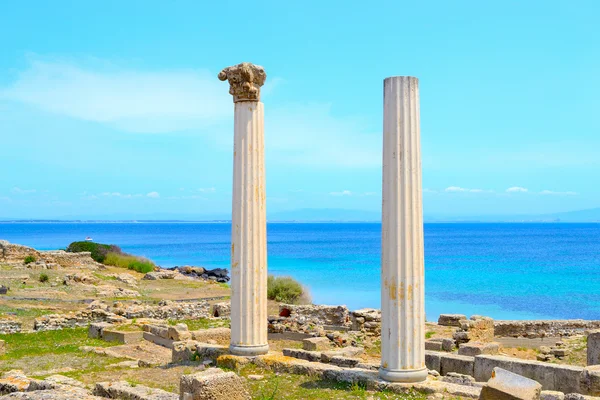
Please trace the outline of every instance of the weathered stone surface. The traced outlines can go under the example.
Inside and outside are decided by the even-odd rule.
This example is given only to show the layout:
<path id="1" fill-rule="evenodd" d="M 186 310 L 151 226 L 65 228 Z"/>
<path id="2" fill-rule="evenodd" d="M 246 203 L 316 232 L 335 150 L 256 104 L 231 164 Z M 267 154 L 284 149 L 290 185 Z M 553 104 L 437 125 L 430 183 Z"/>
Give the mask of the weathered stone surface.
<path id="1" fill-rule="evenodd" d="M 600 364 L 600 329 L 596 330 L 593 330 L 588 333 L 587 340 L 587 365 L 596 365 Z"/>
<path id="2" fill-rule="evenodd" d="M 20 332 L 22 327 L 22 323 L 14 318 L 10 317 L 3 317 L 5 318 L 0 318 L 0 334 L 9 334 L 16 333 Z"/>
<path id="3" fill-rule="evenodd" d="M 143 338 L 143 331 L 137 331 L 129 332 L 123 331 L 123 332 L 110 329 L 102 329 L 102 340 L 109 342 L 115 342 L 125 344 L 135 343 L 141 341 Z"/>
<path id="4" fill-rule="evenodd" d="M 556 391 L 552 391 L 542 390 L 540 396 L 540 400 L 564 400 L 565 395 L 561 392 Z"/>
<path id="5" fill-rule="evenodd" d="M 193 341 L 186 341 L 182 342 L 174 342 L 172 352 L 172 362 L 174 363 L 194 361 L 202 361 L 206 359 L 216 361 L 219 356 L 226 354 L 228 354 L 228 350 L 227 346 L 215 345 Z"/>
<path id="6" fill-rule="evenodd" d="M 331 349 L 332 345 L 331 341 L 326 337 L 316 337 L 312 338 L 307 338 L 302 341 L 303 349 L 309 351 L 326 351 Z"/>
<path id="7" fill-rule="evenodd" d="M 459 345 L 458 355 L 472 356 L 473 357 L 477 355 L 484 354 L 493 355 L 498 354 L 500 348 L 500 344 L 495 342 L 490 343 L 474 342 L 470 342 Z"/>
<path id="8" fill-rule="evenodd" d="M 474 376 L 477 381 L 485 381 L 490 378 L 495 367 L 499 367 L 506 370 L 539 382 L 544 390 L 554 390 L 566 393 L 586 393 L 580 383 L 583 373 L 583 368 L 575 366 L 554 364 L 528 360 L 523 360 L 515 358 L 503 356 L 480 355 L 475 357 L 475 363 Z"/>
<path id="9" fill-rule="evenodd" d="M 193 340 L 200 342 L 221 344 L 222 345 L 226 345 L 230 342 L 231 332 L 230 328 L 221 327 L 219 328 L 212 328 L 193 331 L 191 333 Z"/>
<path id="10" fill-rule="evenodd" d="M 499 337 L 554 337 L 580 335 L 589 330 L 595 330 L 600 329 L 600 320 L 582 320 L 578 319 L 576 320 L 501 320 L 494 321 L 494 325 L 495 335 Z"/>
<path id="11" fill-rule="evenodd" d="M 3 378 L 0 381 L 0 395 L 6 394 L 14 392 L 22 392 L 28 390 L 31 382 L 31 378 L 27 378 L 21 370 L 12 370 L 3 374 Z"/>
<path id="12" fill-rule="evenodd" d="M 205 371 L 191 375 L 183 375 L 180 380 L 180 400 L 250 400 L 251 397 L 246 386 L 246 381 L 232 372 L 225 372 L 219 369 L 212 368 Z"/>
<path id="13" fill-rule="evenodd" d="M 4 355 L 6 352 L 6 345 L 4 340 L 0 340 L 0 356 Z"/>
<path id="14" fill-rule="evenodd" d="M 120 381 L 116 382 L 105 382 L 97 383 L 94 389 L 94 394 L 100 396 L 112 399 L 143 400 L 177 400 L 180 398 L 177 394 L 164 391 L 165 390 L 151 388 L 141 385 L 137 385 L 133 386 L 125 381 Z"/>
<path id="15" fill-rule="evenodd" d="M 538 400 L 542 389 L 542 385 L 533 380 L 500 368 L 494 368 L 490 379 L 481 391 L 480 400 Z"/>
<path id="16" fill-rule="evenodd" d="M 314 362 L 318 362 L 322 361 L 320 352 L 303 350 L 301 349 L 286 349 L 288 348 L 282 350 L 283 356 L 296 358 Z M 330 362 L 329 358 L 328 360 L 323 362 Z"/>
<path id="17" fill-rule="evenodd" d="M 218 318 L 229 318 L 231 314 L 231 306 L 230 302 L 220 302 L 222 303 L 217 303 L 213 305 L 212 312 L 212 316 Z"/>
<path id="18" fill-rule="evenodd" d="M 166 348 L 172 349 L 174 341 L 169 339 L 158 336 L 153 334 L 149 332 L 144 331 L 143 334 L 143 339 Z"/>
<path id="19" fill-rule="evenodd" d="M 223 368 L 228 368 L 232 370 L 237 370 L 242 367 L 250 363 L 250 359 L 248 357 L 231 355 L 232 354 L 226 354 L 218 357 L 216 361 L 216 366 Z"/>
<path id="20" fill-rule="evenodd" d="M 266 73 L 263 67 L 246 62 L 225 68 L 218 74 L 218 78 L 222 81 L 228 80 L 230 87 L 229 92 L 233 97 L 233 102 L 254 101 L 260 101 L 260 88 L 265 83 L 266 77 Z"/>
<path id="21" fill-rule="evenodd" d="M 350 316 L 348 308 L 345 306 L 309 305 L 296 305 L 282 304 L 279 308 L 280 316 L 284 316 L 295 320 L 301 324 L 309 324 L 339 326 L 350 326 Z"/>
<path id="22" fill-rule="evenodd" d="M 468 323 L 469 324 L 468 328 L 469 336 L 471 341 L 486 342 L 490 342 L 494 340 L 495 332 L 494 320 L 488 317 L 478 316 L 472 316 Z"/>
<path id="23" fill-rule="evenodd" d="M 442 351 L 442 341 L 437 339 L 431 339 L 425 341 L 425 348 L 426 350 L 437 351 Z"/>
<path id="24" fill-rule="evenodd" d="M 91 270 L 96 270 L 106 268 L 92 259 L 90 252 L 70 253 L 63 251 L 38 251 L 29 247 L 10 243 L 0 239 L 0 261 L 7 265 L 22 267 L 25 258 L 29 256 L 35 257 L 36 261 L 26 266 L 30 268 L 52 269 L 58 267 L 72 268 L 77 267 L 82 267 Z"/>
<path id="25" fill-rule="evenodd" d="M 451 352 L 453 351 L 456 344 L 455 340 L 450 338 L 443 338 L 442 341 L 442 350 L 447 352 Z"/>
<path id="26" fill-rule="evenodd" d="M 433 370 L 438 372 L 439 374 L 441 371 L 441 356 L 442 354 L 438 352 L 428 351 L 426 349 L 425 354 L 425 360 L 426 366 L 429 370 Z"/>
<path id="27" fill-rule="evenodd" d="M 94 323 L 90 324 L 88 331 L 88 337 L 90 338 L 94 338 L 98 339 L 102 337 L 102 332 L 104 329 L 113 327 L 113 324 L 111 324 L 107 322 L 97 322 L 99 323 Z"/>
<path id="28" fill-rule="evenodd" d="M 168 339 L 175 341 L 182 341 L 187 340 L 192 338 L 192 334 L 190 333 L 186 324 L 182 323 L 173 326 L 168 326 Z"/>
<path id="29" fill-rule="evenodd" d="M 460 321 L 467 320 L 467 316 L 460 314 L 441 314 L 438 319 L 438 325 L 445 326 L 451 326 L 460 327 Z"/>
<path id="30" fill-rule="evenodd" d="M 469 386 L 475 386 L 475 380 L 472 376 L 460 374 L 458 373 L 451 372 L 441 378 L 442 381 L 452 383 Z"/>
<path id="31" fill-rule="evenodd" d="M 581 378 L 581 385 L 582 391 L 589 395 L 596 396 L 600 396 L 600 365 L 595 365 L 584 368 Z"/>
<path id="32" fill-rule="evenodd" d="M 176 277 L 179 273 L 177 270 L 168 270 L 164 269 L 159 271 L 148 272 L 143 278 L 145 280 L 149 280 L 170 279 L 175 279 Z"/>
<path id="33" fill-rule="evenodd" d="M 472 357 L 457 355 L 450 353 L 441 353 L 440 363 L 441 365 L 441 370 L 439 371 L 441 375 L 446 375 L 451 372 L 459 373 L 460 374 L 474 376 L 474 358 Z"/>

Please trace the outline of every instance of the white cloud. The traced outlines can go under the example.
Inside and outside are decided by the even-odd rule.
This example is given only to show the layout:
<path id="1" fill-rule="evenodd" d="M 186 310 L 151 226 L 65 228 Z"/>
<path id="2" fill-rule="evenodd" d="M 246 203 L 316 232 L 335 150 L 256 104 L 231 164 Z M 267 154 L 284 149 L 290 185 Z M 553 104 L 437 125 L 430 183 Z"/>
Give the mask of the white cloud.
<path id="1" fill-rule="evenodd" d="M 227 92 L 226 84 L 217 80 L 216 73 L 204 70 L 141 71 L 121 68 L 96 61 L 94 66 L 83 66 L 79 63 L 34 58 L 29 67 L 18 75 L 17 80 L 8 87 L 0 88 L 0 98 L 28 104 L 44 111 L 88 121 L 111 125 L 123 131 L 152 133 L 177 131 L 207 126 L 222 118 L 230 116 L 232 112 L 231 96 Z"/>
<path id="2" fill-rule="evenodd" d="M 209 188 L 201 188 L 197 189 L 198 192 L 205 193 L 212 193 L 216 192 L 216 189 L 213 187 Z"/>
<path id="3" fill-rule="evenodd" d="M 507 189 L 506 188 L 506 192 L 511 193 L 523 193 L 528 192 L 528 189 L 526 188 L 515 186 L 516 187 L 511 187 Z"/>
<path id="4" fill-rule="evenodd" d="M 150 198 L 159 198 L 160 196 L 160 194 L 158 192 L 154 191 L 152 192 L 148 192 L 146 196 Z"/>
<path id="5" fill-rule="evenodd" d="M 329 194 L 332 196 L 351 196 L 352 194 L 352 192 L 348 190 L 342 190 L 344 191 L 336 192 L 330 192 Z"/>
<path id="6" fill-rule="evenodd" d="M 16 194 L 22 195 L 23 194 L 31 194 L 36 192 L 36 189 L 24 189 L 17 187 L 15 187 L 11 189 L 11 193 Z"/>
<path id="7" fill-rule="evenodd" d="M 539 193 L 542 195 L 553 195 L 574 196 L 579 194 L 577 192 L 569 191 L 567 191 L 562 192 L 558 191 L 544 190 Z"/>

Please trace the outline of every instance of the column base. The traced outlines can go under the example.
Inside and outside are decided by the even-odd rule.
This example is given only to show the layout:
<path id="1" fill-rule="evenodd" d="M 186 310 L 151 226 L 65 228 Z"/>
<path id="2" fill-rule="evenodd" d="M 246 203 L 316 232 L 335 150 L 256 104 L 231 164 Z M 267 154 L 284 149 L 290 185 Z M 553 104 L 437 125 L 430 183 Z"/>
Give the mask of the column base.
<path id="1" fill-rule="evenodd" d="M 416 369 L 388 370 L 382 367 L 379 370 L 379 376 L 383 379 L 390 382 L 413 383 L 425 381 L 428 375 L 428 368 Z"/>
<path id="2" fill-rule="evenodd" d="M 269 346 L 268 344 L 252 346 L 235 345 L 231 344 L 229 348 L 231 354 L 239 356 L 256 356 L 260 355 L 267 354 L 269 350 Z"/>

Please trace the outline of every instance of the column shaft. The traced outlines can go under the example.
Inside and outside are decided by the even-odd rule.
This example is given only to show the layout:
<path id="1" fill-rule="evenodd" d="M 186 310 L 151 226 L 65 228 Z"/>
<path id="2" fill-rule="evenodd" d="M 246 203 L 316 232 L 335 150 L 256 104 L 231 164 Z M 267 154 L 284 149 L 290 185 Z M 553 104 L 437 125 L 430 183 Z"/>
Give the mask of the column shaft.
<path id="1" fill-rule="evenodd" d="M 384 80 L 383 172 L 381 293 L 382 297 L 382 355 L 380 375 L 385 380 L 399 382 L 417 382 L 426 379 L 424 339 L 424 263 L 421 172 L 419 107 L 418 79 L 413 77 L 392 77 Z"/>
<path id="2" fill-rule="evenodd" d="M 234 141 L 234 167 L 232 213 L 231 278 L 231 342 L 230 349 L 233 354 L 251 356 L 268 352 L 267 331 L 267 262 L 266 239 L 266 205 L 264 163 L 264 118 L 263 103 L 256 101 L 235 102 Z"/>

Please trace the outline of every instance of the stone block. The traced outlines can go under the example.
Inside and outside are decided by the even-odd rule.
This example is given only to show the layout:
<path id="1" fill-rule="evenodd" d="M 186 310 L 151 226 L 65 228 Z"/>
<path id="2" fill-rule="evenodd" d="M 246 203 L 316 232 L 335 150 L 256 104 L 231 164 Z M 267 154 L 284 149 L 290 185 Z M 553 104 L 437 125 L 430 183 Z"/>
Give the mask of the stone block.
<path id="1" fill-rule="evenodd" d="M 460 327 L 460 322 L 464 320 L 468 320 L 466 316 L 461 314 L 441 314 L 438 319 L 438 325 L 445 326 L 451 326 Z"/>
<path id="2" fill-rule="evenodd" d="M 453 351 L 456 344 L 455 340 L 450 338 L 443 338 L 442 341 L 442 350 L 447 352 L 451 352 Z"/>
<path id="3" fill-rule="evenodd" d="M 600 330 L 593 330 L 588 333 L 587 340 L 587 365 L 600 365 Z"/>
<path id="4" fill-rule="evenodd" d="M 287 348 L 282 350 L 283 355 L 287 357 L 291 357 L 295 358 L 309 361 L 314 362 L 330 362 L 330 359 L 327 359 L 327 361 L 322 361 L 322 353 L 318 352 L 310 351 L 299 349 L 291 349 Z"/>
<path id="5" fill-rule="evenodd" d="M 494 336 L 495 332 L 494 322 L 491 318 L 485 317 L 479 317 L 476 319 L 471 319 L 469 322 L 469 328 L 468 328 L 470 340 L 474 341 L 485 342 L 490 342 L 494 340 Z"/>
<path id="6" fill-rule="evenodd" d="M 436 351 L 442 351 L 442 342 L 441 340 L 437 340 L 433 339 L 435 340 L 426 340 L 425 343 L 425 350 Z"/>
<path id="7" fill-rule="evenodd" d="M 181 323 L 174 326 L 168 326 L 168 339 L 175 341 L 182 341 L 191 339 L 192 337 L 191 333 L 190 333 L 186 324 Z"/>
<path id="8" fill-rule="evenodd" d="M 487 355 L 480 355 L 475 357 L 475 363 L 474 376 L 476 380 L 482 382 L 488 380 L 491 376 L 494 368 L 498 367 L 539 382 L 544 390 L 553 390 L 565 393 L 582 393 L 582 388 L 580 382 L 583 372 L 583 368 L 575 366 L 546 363 L 538 361 L 526 360 L 503 356 Z"/>
<path id="9" fill-rule="evenodd" d="M 581 379 L 581 383 L 582 389 L 585 393 L 594 396 L 600 396 L 600 365 L 595 365 L 584 368 Z"/>
<path id="10" fill-rule="evenodd" d="M 238 370 L 242 367 L 250 363 L 250 359 L 248 357 L 231 355 L 232 354 L 226 354 L 218 357 L 216 361 L 217 367 L 226 368 L 233 370 Z"/>
<path id="11" fill-rule="evenodd" d="M 472 356 L 472 357 L 483 354 L 493 355 L 498 354 L 500 348 L 500 344 L 495 342 L 490 343 L 474 342 L 467 342 L 469 343 L 464 343 L 459 346 L 458 355 Z"/>
<path id="12" fill-rule="evenodd" d="M 427 351 L 426 349 L 425 354 L 425 363 L 428 370 L 434 370 L 438 372 L 438 374 L 441 370 L 441 353 L 437 352 Z"/>
<path id="13" fill-rule="evenodd" d="M 533 380 L 500 368 L 494 368 L 490 379 L 481 391 L 480 400 L 538 400 L 540 397 L 542 386 L 537 382 Z"/>
<path id="14" fill-rule="evenodd" d="M 346 368 L 354 368 L 358 366 L 358 364 L 363 360 L 356 358 L 345 357 L 339 356 L 333 356 L 329 361 L 331 364 Z"/>
<path id="15" fill-rule="evenodd" d="M 453 334 L 453 338 L 455 341 L 457 345 L 468 342 L 471 340 L 471 336 L 469 331 L 458 331 Z"/>
<path id="16" fill-rule="evenodd" d="M 332 346 L 331 341 L 326 337 L 316 337 L 312 338 L 307 338 L 302 341 L 303 349 L 309 351 L 323 351 L 330 350 Z"/>
<path id="17" fill-rule="evenodd" d="M 172 352 L 172 362 L 174 363 L 194 361 L 203 361 L 207 359 L 216 361 L 219 356 L 226 354 L 228 354 L 228 347 L 220 345 L 214 345 L 192 341 L 183 341 L 179 342 L 174 342 Z"/>
<path id="18" fill-rule="evenodd" d="M 215 343 L 224 345 L 228 345 L 230 343 L 231 331 L 229 328 L 222 327 L 220 328 L 216 328 L 204 329 L 191 332 L 193 340 L 200 342 L 211 343 Z"/>
<path id="19" fill-rule="evenodd" d="M 250 400 L 251 398 L 244 380 L 232 372 L 226 372 L 219 369 L 212 368 L 205 371 L 191 375 L 183 375 L 180 380 L 180 400 Z"/>
<path id="20" fill-rule="evenodd" d="M 150 333 L 153 335 L 160 337 L 160 338 L 169 339 L 168 332 L 168 326 L 166 325 L 161 325 L 147 324 L 142 326 L 143 331 Z"/>
<path id="21" fill-rule="evenodd" d="M 441 353 L 441 357 L 440 362 L 441 366 L 440 374 L 445 375 L 451 372 L 459 373 L 460 374 L 474 376 L 474 357 L 463 356 L 461 355 Z"/>
<path id="22" fill-rule="evenodd" d="M 113 399 L 150 400 L 178 400 L 179 396 L 177 394 L 164 391 L 160 389 L 156 389 L 141 385 L 136 385 L 134 386 L 125 381 L 119 381 L 117 382 L 105 382 L 97 383 L 94 390 L 94 395 Z"/>
<path id="23" fill-rule="evenodd" d="M 555 391 L 542 390 L 540 396 L 540 400 L 564 400 L 565 395 L 561 392 Z"/>
<path id="24" fill-rule="evenodd" d="M 88 337 L 98 339 L 102 338 L 102 332 L 105 328 L 109 328 L 113 326 L 112 324 L 105 322 L 100 322 L 96 323 L 91 323 L 88 329 Z"/>
<path id="25" fill-rule="evenodd" d="M 109 342 L 115 342 L 125 344 L 135 343 L 141 341 L 143 338 L 143 332 L 141 331 L 128 332 L 124 331 L 123 332 L 114 330 L 104 329 L 102 331 L 102 340 Z"/>
<path id="26" fill-rule="evenodd" d="M 6 352 L 6 347 L 5 342 L 4 340 L 0 340 L 0 356 L 4 355 Z"/>
<path id="27" fill-rule="evenodd" d="M 143 339 L 166 348 L 172 349 L 174 341 L 153 334 L 149 332 L 143 332 Z"/>

